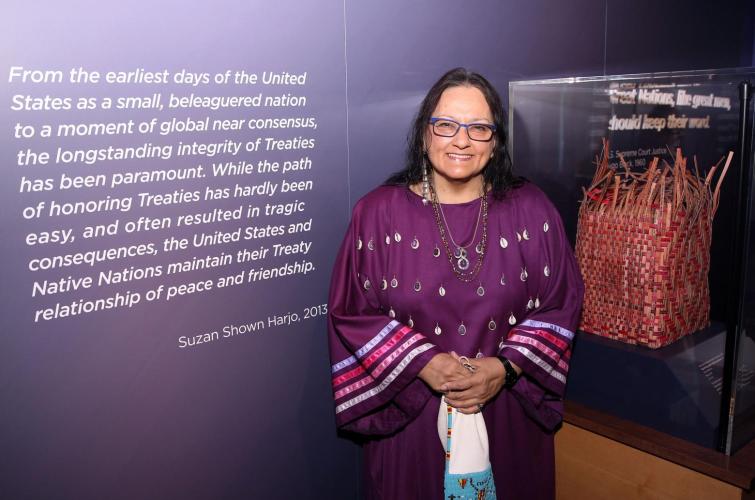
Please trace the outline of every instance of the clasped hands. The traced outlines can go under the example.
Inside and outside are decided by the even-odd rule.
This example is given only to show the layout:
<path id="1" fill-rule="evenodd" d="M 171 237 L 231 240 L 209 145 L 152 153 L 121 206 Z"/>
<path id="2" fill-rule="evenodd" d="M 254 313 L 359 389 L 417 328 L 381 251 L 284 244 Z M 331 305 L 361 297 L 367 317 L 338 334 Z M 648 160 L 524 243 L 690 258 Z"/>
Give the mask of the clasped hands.
<path id="1" fill-rule="evenodd" d="M 492 357 L 474 358 L 468 361 L 475 368 L 474 373 L 462 365 L 456 352 L 436 354 L 420 372 L 418 376 L 433 390 L 444 394 L 448 404 L 463 413 L 469 414 L 478 412 L 484 404 L 491 400 L 503 387 L 505 376 L 505 370 L 501 362 L 497 359 Z"/>

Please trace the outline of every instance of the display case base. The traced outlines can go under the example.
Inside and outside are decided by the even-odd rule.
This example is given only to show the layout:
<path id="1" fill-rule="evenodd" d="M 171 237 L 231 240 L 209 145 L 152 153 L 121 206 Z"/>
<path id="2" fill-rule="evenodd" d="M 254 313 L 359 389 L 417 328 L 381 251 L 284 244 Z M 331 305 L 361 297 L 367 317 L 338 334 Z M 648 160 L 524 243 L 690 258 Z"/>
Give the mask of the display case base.
<path id="1" fill-rule="evenodd" d="M 717 446 L 725 332 L 725 325 L 715 322 L 710 327 L 691 334 L 670 345 L 657 349 L 623 343 L 583 332 L 578 332 L 574 345 L 565 399 L 713 449 Z"/>

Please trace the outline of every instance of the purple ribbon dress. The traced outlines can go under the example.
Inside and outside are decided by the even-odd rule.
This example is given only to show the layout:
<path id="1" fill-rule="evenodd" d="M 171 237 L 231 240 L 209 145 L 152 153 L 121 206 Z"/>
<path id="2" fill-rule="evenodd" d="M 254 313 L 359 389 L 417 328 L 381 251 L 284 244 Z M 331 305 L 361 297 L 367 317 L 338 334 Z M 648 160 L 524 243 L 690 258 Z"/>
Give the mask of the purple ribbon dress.
<path id="1" fill-rule="evenodd" d="M 490 456 L 499 499 L 555 498 L 553 432 L 561 421 L 571 344 L 582 304 L 583 284 L 559 215 L 545 195 L 528 182 L 498 201 L 488 194 L 489 208 L 486 251 L 480 273 L 468 284 L 455 276 L 440 237 L 432 206 L 404 186 L 381 186 L 362 198 L 356 205 L 334 268 L 329 301 L 329 336 L 336 421 L 340 429 L 368 436 L 364 449 L 364 487 L 367 498 L 394 499 L 442 499 L 443 493 L 444 452 L 438 438 L 436 421 L 441 397 L 416 376 L 435 354 L 452 351 L 470 357 L 504 355 L 524 371 L 513 388 L 502 390 L 483 410 L 490 442 Z M 474 236 L 481 200 L 442 206 L 453 240 L 465 246 Z M 474 249 L 483 234 L 481 227 L 468 249 L 471 270 L 479 256 Z"/>

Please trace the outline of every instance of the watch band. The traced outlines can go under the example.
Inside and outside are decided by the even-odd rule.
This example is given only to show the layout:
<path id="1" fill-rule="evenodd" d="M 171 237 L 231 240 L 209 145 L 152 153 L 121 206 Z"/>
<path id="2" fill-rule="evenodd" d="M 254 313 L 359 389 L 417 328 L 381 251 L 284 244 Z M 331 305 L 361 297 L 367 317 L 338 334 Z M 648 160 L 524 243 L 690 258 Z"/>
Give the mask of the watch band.
<path id="1" fill-rule="evenodd" d="M 519 377 L 519 376 L 507 358 L 503 356 L 496 357 L 500 360 L 504 367 L 505 375 L 503 387 L 506 388 L 511 388 L 515 384 Z"/>

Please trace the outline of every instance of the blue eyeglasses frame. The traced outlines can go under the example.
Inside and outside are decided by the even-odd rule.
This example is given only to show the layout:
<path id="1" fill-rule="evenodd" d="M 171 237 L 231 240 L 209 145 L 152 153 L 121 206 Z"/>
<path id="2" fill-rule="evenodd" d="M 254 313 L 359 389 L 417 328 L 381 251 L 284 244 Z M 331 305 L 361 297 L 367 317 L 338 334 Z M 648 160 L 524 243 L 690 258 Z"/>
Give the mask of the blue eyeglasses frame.
<path id="1" fill-rule="evenodd" d="M 466 123 L 461 123 L 453 119 L 437 117 L 431 117 L 429 120 L 429 124 L 433 125 L 433 134 L 442 137 L 454 137 L 458 133 L 461 128 L 465 129 L 469 139 L 479 142 L 490 142 L 493 138 L 497 128 L 495 124 L 489 124 L 480 122 Z M 458 127 L 455 133 L 450 136 L 441 135 L 436 133 L 434 125 L 439 121 L 447 121 L 456 124 Z M 490 129 L 493 133 L 490 138 L 486 140 L 476 139 L 472 138 L 469 133 L 469 126 L 483 126 Z"/>

